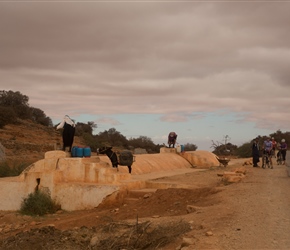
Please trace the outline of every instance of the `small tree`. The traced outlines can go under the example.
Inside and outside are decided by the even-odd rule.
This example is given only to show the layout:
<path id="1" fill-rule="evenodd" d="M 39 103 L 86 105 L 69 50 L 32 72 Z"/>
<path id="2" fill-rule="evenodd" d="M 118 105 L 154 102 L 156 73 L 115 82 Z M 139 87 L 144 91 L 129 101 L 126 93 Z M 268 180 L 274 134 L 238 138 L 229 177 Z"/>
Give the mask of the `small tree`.
<path id="1" fill-rule="evenodd" d="M 184 145 L 184 150 L 187 151 L 196 151 L 198 147 L 194 144 L 193 144 L 188 143 Z"/>
<path id="2" fill-rule="evenodd" d="M 31 119 L 35 122 L 45 126 L 51 127 L 53 126 L 52 121 L 49 117 L 46 116 L 44 112 L 40 109 L 32 107 L 29 109 L 31 110 L 31 114 L 32 118 Z"/>
<path id="3" fill-rule="evenodd" d="M 227 135 L 223 138 L 224 143 L 222 143 L 218 141 L 214 142 L 212 139 L 212 144 L 211 148 L 214 148 L 213 153 L 220 156 L 229 156 L 235 154 L 235 152 L 237 148 L 237 146 L 232 144 L 228 142 L 230 139 L 231 138 Z"/>
<path id="4" fill-rule="evenodd" d="M 239 147 L 237 148 L 236 152 L 237 156 L 243 158 L 247 158 L 252 156 L 252 151 L 251 144 L 252 146 L 251 142 L 246 142 L 248 143 L 245 143 Z"/>

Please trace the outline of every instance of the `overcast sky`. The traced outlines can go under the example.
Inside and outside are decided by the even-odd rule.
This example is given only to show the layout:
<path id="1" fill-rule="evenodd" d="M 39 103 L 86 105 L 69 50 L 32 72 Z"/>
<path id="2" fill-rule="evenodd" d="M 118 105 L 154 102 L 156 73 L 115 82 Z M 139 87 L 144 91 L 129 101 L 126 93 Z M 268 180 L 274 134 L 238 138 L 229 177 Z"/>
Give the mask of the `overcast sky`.
<path id="1" fill-rule="evenodd" d="M 10 1 L 0 1 L 0 90 L 18 91 L 28 96 L 30 106 L 39 108 L 56 123 L 60 122 L 63 116 L 67 114 L 78 122 L 94 121 L 98 126 L 95 133 L 114 128 L 128 138 L 143 136 L 149 137 L 156 143 L 167 143 L 167 136 L 170 131 L 176 131 L 179 144 L 194 143 L 201 149 L 209 150 L 213 140 L 222 142 L 224 136 L 229 135 L 231 143 L 239 145 L 252 139 L 258 135 L 267 135 L 279 129 L 283 132 L 290 131 L 290 117 L 289 113 L 290 101 L 290 1 L 56 1 Z"/>

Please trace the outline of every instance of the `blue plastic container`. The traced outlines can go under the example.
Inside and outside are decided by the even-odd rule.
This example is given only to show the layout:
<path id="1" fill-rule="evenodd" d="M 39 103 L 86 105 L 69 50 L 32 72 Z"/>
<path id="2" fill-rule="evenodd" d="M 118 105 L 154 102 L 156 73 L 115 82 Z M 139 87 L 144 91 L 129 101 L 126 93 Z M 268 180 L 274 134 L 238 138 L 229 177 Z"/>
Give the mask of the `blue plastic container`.
<path id="1" fill-rule="evenodd" d="M 77 148 L 79 147 L 75 146 L 73 148 L 72 146 L 71 153 L 72 158 L 73 157 L 77 157 Z"/>
<path id="2" fill-rule="evenodd" d="M 184 152 L 184 145 L 181 145 L 181 152 Z"/>
<path id="3" fill-rule="evenodd" d="M 76 157 L 83 157 L 84 155 L 84 149 L 80 147 L 77 147 L 76 153 Z"/>
<path id="4" fill-rule="evenodd" d="M 90 147 L 85 147 L 83 150 L 83 156 L 86 157 L 91 157 L 91 151 Z"/>

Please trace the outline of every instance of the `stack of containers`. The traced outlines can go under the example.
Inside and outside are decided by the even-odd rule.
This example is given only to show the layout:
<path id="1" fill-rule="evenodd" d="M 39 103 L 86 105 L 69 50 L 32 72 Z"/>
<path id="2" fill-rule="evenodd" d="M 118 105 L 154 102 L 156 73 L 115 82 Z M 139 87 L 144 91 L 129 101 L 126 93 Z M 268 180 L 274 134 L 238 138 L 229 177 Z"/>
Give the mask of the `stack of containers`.
<path id="1" fill-rule="evenodd" d="M 73 148 L 72 146 L 71 155 L 73 157 L 90 157 L 91 155 L 91 151 L 90 147 L 84 147 L 74 146 Z"/>

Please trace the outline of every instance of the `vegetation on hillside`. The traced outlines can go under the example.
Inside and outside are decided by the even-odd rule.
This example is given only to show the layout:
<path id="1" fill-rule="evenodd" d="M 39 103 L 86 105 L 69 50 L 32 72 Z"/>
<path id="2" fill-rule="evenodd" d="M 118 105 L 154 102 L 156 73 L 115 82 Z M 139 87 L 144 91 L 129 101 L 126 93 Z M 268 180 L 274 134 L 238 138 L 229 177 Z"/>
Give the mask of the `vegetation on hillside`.
<path id="1" fill-rule="evenodd" d="M 114 128 L 111 128 L 97 134 L 93 134 L 94 129 L 98 127 L 92 120 L 86 123 L 76 122 L 76 134 L 74 135 L 81 137 L 86 145 L 90 147 L 94 151 L 103 146 L 111 146 L 126 149 L 131 149 L 140 148 L 145 149 L 149 153 L 158 153 L 164 145 L 154 144 L 151 138 L 145 136 L 141 136 L 137 138 L 127 138 Z M 18 92 L 0 90 L 0 128 L 2 128 L 8 124 L 17 124 L 19 119 L 30 120 L 33 122 L 49 127 L 53 127 L 52 121 L 41 109 L 29 106 L 29 97 Z M 252 138 L 247 142 L 240 146 L 235 145 L 228 142 L 228 136 L 226 136 L 223 143 L 212 141 L 213 154 L 214 153 L 221 156 L 251 157 Z M 280 130 L 277 131 L 269 135 L 279 141 L 283 138 L 290 143 L 290 132 L 283 132 Z M 192 143 L 186 143 L 184 146 L 185 151 L 193 151 L 197 150 L 198 146 Z M 260 145 L 266 139 L 267 135 L 260 136 Z"/>
<path id="2" fill-rule="evenodd" d="M 234 145 L 228 142 L 225 143 L 217 142 L 212 141 L 212 146 L 210 146 L 214 149 L 212 152 L 219 156 L 235 156 L 241 158 L 247 158 L 252 156 L 252 146 L 254 138 L 244 143 L 240 146 Z M 258 140 L 260 147 L 261 151 L 264 141 L 269 137 L 274 138 L 276 142 L 281 142 L 282 139 L 284 139 L 288 142 L 290 142 L 290 132 L 282 132 L 281 130 L 277 130 L 277 131 L 268 135 L 258 136 L 259 140 Z"/>
<path id="3" fill-rule="evenodd" d="M 45 114 L 40 108 L 30 107 L 28 101 L 29 101 L 29 97 L 20 93 L 19 91 L 15 92 L 11 91 L 0 90 L 0 128 L 2 128 L 8 124 L 13 124 L 17 123 L 17 120 L 20 119 L 26 120 L 26 119 L 45 126 L 52 126 L 52 120 L 48 117 Z"/>
<path id="4" fill-rule="evenodd" d="M 17 176 L 21 174 L 24 169 L 28 167 L 30 164 L 22 162 L 20 163 L 15 162 L 11 163 L 10 161 L 10 163 L 6 161 L 0 161 L 0 177 L 4 177 Z"/>

